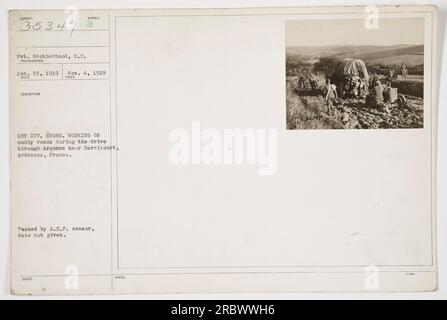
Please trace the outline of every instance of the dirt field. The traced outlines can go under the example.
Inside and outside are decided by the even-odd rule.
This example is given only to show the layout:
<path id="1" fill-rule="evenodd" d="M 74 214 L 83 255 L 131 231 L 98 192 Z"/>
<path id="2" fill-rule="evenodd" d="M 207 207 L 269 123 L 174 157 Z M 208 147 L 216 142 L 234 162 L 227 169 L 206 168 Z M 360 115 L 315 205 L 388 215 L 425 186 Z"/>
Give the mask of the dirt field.
<path id="1" fill-rule="evenodd" d="M 321 89 L 325 80 L 318 76 L 318 82 L 321 88 L 313 93 L 308 90 L 298 90 L 291 84 L 295 77 L 288 77 L 286 85 L 287 115 L 287 129 L 354 129 L 419 128 L 423 128 L 423 103 L 422 94 L 423 82 L 412 80 L 397 80 L 398 84 L 392 86 L 404 91 L 412 94 L 403 94 L 407 102 L 405 106 L 400 106 L 396 103 L 388 104 L 388 109 L 384 108 L 378 108 L 367 106 L 364 99 L 340 99 L 338 103 L 334 106 L 334 110 L 329 114 L 322 93 Z"/>

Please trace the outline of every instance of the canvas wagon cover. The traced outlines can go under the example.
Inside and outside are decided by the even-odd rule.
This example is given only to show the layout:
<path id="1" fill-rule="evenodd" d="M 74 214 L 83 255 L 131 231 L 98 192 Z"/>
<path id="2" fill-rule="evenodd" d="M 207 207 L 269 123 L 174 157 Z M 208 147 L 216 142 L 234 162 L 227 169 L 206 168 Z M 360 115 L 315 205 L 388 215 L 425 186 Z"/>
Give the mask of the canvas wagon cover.
<path id="1" fill-rule="evenodd" d="M 335 74 L 337 78 L 341 78 L 345 76 L 358 76 L 365 79 L 367 82 L 369 79 L 367 69 L 365 64 L 363 60 L 350 58 L 345 58 L 338 66 L 336 70 Z"/>

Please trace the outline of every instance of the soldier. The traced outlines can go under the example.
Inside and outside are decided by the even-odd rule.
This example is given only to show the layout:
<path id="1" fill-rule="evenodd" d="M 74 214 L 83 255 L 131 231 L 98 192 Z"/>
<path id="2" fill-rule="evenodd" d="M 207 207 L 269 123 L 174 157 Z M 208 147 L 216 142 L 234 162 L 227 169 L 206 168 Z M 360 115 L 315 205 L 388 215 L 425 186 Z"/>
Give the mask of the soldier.
<path id="1" fill-rule="evenodd" d="M 335 85 L 331 84 L 330 78 L 326 80 L 326 85 L 323 93 L 325 97 L 328 113 L 329 116 L 330 114 L 330 113 L 333 108 L 333 101 L 337 98 L 338 98 L 336 89 Z"/>
<path id="2" fill-rule="evenodd" d="M 318 87 L 318 83 L 317 82 L 313 76 L 312 74 L 310 77 L 309 75 L 309 80 L 310 86 L 312 91 L 316 91 Z"/>
<path id="3" fill-rule="evenodd" d="M 395 71 L 394 68 L 390 68 L 389 71 L 389 78 L 393 78 L 394 76 Z"/>
<path id="4" fill-rule="evenodd" d="M 374 88 L 374 101 L 377 107 L 378 106 L 382 104 L 384 100 L 383 95 L 383 88 L 380 82 L 381 81 L 376 81 Z"/>
<path id="5" fill-rule="evenodd" d="M 378 74 L 376 73 L 374 73 L 372 77 L 370 79 L 369 87 L 373 88 L 375 84 L 379 79 Z"/>
<path id="6" fill-rule="evenodd" d="M 298 84 L 298 88 L 300 89 L 304 89 L 305 85 L 304 78 L 301 76 L 299 79 Z"/>
<path id="7" fill-rule="evenodd" d="M 406 80 L 407 74 L 408 74 L 408 70 L 405 64 L 402 61 L 401 70 L 402 80 Z"/>

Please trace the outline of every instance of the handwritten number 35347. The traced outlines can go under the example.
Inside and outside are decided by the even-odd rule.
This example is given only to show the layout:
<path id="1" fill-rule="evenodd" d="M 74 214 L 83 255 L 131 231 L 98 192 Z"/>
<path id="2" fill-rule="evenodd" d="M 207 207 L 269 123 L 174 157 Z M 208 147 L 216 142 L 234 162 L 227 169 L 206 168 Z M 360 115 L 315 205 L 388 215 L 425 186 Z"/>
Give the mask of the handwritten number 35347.
<path id="1" fill-rule="evenodd" d="M 70 24 L 71 30 L 67 29 L 68 25 L 67 27 L 65 20 L 63 23 L 58 23 L 57 26 L 54 22 L 50 21 L 37 21 L 33 23 L 29 22 L 30 21 L 25 21 L 23 27 L 22 25 L 21 31 L 54 31 L 52 30 L 59 31 L 68 30 L 73 32 L 77 25 L 76 23 L 72 23 Z"/>

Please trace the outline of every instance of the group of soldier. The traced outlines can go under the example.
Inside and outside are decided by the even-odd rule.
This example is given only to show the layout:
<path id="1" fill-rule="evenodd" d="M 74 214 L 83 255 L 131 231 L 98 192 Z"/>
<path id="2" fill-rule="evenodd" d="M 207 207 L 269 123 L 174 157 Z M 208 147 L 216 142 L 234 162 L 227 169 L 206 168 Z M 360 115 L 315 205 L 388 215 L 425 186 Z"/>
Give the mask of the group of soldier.
<path id="1" fill-rule="evenodd" d="M 376 106 L 384 106 L 384 96 L 391 88 L 391 84 L 388 80 L 386 83 L 382 84 L 380 75 L 376 73 L 369 78 L 369 81 L 364 81 L 358 77 L 354 77 L 346 80 L 344 85 L 343 92 L 353 96 L 358 98 L 360 96 L 365 97 L 368 92 L 367 97 L 370 103 Z M 328 116 L 333 108 L 334 103 L 338 98 L 337 88 L 327 76 L 325 85 L 323 89 L 323 96 L 325 100 L 328 114 Z M 303 76 L 302 76 L 297 79 L 297 84 L 296 88 L 299 90 L 304 90 L 309 88 L 313 91 L 316 91 L 319 87 L 317 80 L 315 79 L 313 75 L 307 75 L 307 82 Z M 401 70 L 401 75 L 403 80 L 407 79 L 408 73 L 407 67 L 402 61 Z M 394 78 L 396 73 L 394 68 L 390 68 L 387 76 L 389 79 Z"/>
<path id="2" fill-rule="evenodd" d="M 408 75 L 408 69 L 404 62 L 402 62 L 401 67 L 401 74 L 402 80 L 406 80 L 406 79 Z M 390 78 L 394 78 L 396 74 L 395 68 L 393 67 L 391 67 L 388 72 L 388 77 Z"/>
<path id="3" fill-rule="evenodd" d="M 300 76 L 297 82 L 297 89 L 302 90 L 309 88 L 313 91 L 317 90 L 319 86 L 317 81 L 313 75 L 308 75 L 307 78 L 307 82 L 303 76 Z"/>

